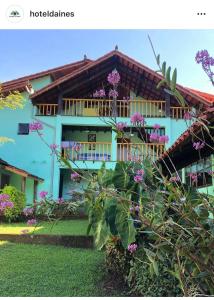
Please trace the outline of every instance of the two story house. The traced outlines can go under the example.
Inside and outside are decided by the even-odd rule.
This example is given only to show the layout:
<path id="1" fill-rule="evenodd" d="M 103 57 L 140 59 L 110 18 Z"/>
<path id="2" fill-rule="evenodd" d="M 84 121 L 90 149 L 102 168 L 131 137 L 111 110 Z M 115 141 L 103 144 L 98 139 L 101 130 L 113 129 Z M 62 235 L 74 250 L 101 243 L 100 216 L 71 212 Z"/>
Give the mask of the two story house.
<path id="1" fill-rule="evenodd" d="M 152 160 L 157 160 L 176 140 L 187 128 L 191 121 L 184 120 L 184 114 L 191 109 L 199 108 L 205 110 L 213 105 L 214 100 L 210 100 L 210 95 L 178 85 L 178 89 L 188 102 L 188 107 L 182 107 L 164 86 L 157 90 L 157 84 L 162 78 L 159 74 L 124 54 L 116 49 L 93 61 L 85 56 L 83 60 L 56 68 L 3 83 L 3 89 L 4 93 L 14 90 L 19 90 L 27 100 L 23 109 L 11 110 L 7 109 L 0 111 L 0 135 L 7 136 L 15 140 L 15 144 L 9 143 L 0 148 L 0 158 L 17 167 L 25 170 L 44 180 L 38 182 L 37 191 L 32 191 L 36 196 L 40 190 L 47 190 L 54 200 L 60 197 L 70 200 L 72 190 L 83 190 L 85 183 L 83 179 L 80 183 L 70 181 L 70 172 L 66 166 L 58 163 L 56 158 L 47 146 L 36 133 L 29 133 L 29 124 L 36 121 L 42 122 L 44 128 L 42 138 L 49 144 L 56 144 L 64 156 L 75 161 L 72 166 L 81 170 L 88 170 L 94 175 L 104 161 L 107 168 L 114 168 L 117 161 L 127 161 L 133 154 L 142 157 L 149 154 Z M 117 110 L 117 122 L 127 122 L 126 131 L 128 138 L 124 139 L 116 139 L 116 135 L 107 121 L 112 115 L 112 99 L 107 97 L 94 97 L 94 91 L 101 89 L 110 89 L 107 79 L 108 74 L 115 69 L 119 72 L 121 79 L 118 87 Z M 141 134 L 131 125 L 130 116 L 139 111 L 146 119 L 146 130 Z M 169 140 L 167 144 L 151 142 L 148 137 L 153 131 L 153 124 L 160 124 L 159 134 L 168 136 Z M 80 151 L 74 151 L 75 145 L 80 146 Z M 28 197 L 28 203 L 32 202 L 32 197 Z"/>

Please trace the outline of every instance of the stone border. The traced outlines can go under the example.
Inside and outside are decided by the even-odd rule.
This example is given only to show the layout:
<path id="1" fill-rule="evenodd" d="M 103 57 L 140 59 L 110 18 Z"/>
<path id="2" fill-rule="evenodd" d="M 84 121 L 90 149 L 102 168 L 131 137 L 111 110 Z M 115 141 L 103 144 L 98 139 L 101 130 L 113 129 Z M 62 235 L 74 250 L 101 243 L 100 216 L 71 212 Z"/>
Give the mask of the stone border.
<path id="1" fill-rule="evenodd" d="M 37 234 L 20 234 L 22 235 L 14 234 L 0 234 L 0 240 L 8 241 L 17 243 L 36 244 L 43 245 L 41 244 L 48 245 L 53 245 L 76 248 L 81 248 L 90 249 L 94 248 L 94 241 L 93 236 L 85 236 L 77 235 L 79 236 L 72 235 L 74 236 L 68 235 L 59 235 Z"/>

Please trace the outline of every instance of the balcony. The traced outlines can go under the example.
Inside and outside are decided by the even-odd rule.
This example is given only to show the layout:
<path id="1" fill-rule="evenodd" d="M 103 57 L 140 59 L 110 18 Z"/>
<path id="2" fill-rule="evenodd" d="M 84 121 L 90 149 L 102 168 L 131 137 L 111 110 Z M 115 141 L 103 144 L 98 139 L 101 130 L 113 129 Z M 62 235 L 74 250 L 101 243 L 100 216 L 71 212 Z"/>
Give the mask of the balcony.
<path id="1" fill-rule="evenodd" d="M 106 99 L 63 99 L 62 108 L 60 114 L 66 116 L 94 117 L 112 117 L 112 100 Z M 137 112 L 141 113 L 145 117 L 155 117 L 162 118 L 166 117 L 166 102 L 162 100 L 129 100 L 128 102 L 124 100 L 117 100 L 117 117 L 130 117 L 133 113 Z M 58 108 L 58 104 L 36 104 L 36 115 L 41 116 L 54 116 L 59 113 Z M 184 113 L 191 109 L 187 107 L 172 106 L 170 109 L 170 117 L 177 119 L 183 119 Z"/>
<path id="2" fill-rule="evenodd" d="M 92 142 L 94 143 L 86 142 L 72 142 L 72 145 L 69 146 L 69 142 L 62 142 L 62 156 L 67 159 L 74 161 L 113 161 L 112 144 L 108 142 Z M 154 161 L 163 153 L 165 148 L 164 144 L 146 143 L 117 143 L 117 147 L 116 160 L 119 161 L 141 161 L 147 157 Z"/>

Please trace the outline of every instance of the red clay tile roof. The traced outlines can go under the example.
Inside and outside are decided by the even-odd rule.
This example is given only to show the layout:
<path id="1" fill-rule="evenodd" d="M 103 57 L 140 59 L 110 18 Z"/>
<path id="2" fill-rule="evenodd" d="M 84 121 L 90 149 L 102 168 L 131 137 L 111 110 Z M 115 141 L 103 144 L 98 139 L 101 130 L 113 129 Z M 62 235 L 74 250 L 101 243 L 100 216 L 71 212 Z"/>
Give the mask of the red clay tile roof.
<path id="1" fill-rule="evenodd" d="M 44 181 L 44 179 L 34 175 L 22 169 L 16 167 L 3 160 L 0 157 L 0 165 L 1 165 L 6 169 L 9 171 L 16 173 L 22 174 L 22 176 L 26 177 L 30 177 L 38 181 Z"/>
<path id="2" fill-rule="evenodd" d="M 211 103 L 214 103 L 214 95 L 212 94 L 207 93 L 193 89 L 187 88 L 187 89 L 195 94 L 200 96 L 206 99 Z"/>
<path id="3" fill-rule="evenodd" d="M 32 80 L 40 78 L 49 75 L 51 76 L 53 80 L 57 80 L 57 79 L 66 75 L 66 74 L 70 74 L 74 71 L 90 63 L 92 61 L 88 59 L 84 59 L 84 60 L 79 61 L 68 64 L 40 72 L 22 77 L 9 81 L 2 83 L 3 92 L 6 92 L 15 90 L 24 91 L 26 86 L 30 80 Z"/>
<path id="4" fill-rule="evenodd" d="M 175 141 L 173 145 L 164 152 L 158 160 L 159 161 L 160 161 L 167 157 L 172 155 L 174 151 L 175 151 L 179 148 L 177 147 L 182 147 L 183 143 L 187 141 L 188 137 L 189 139 L 190 137 L 193 132 L 196 133 L 198 129 L 200 129 L 202 125 L 200 122 L 196 121 L 184 132 L 181 134 L 179 138 Z M 214 119 L 214 107 L 213 107 L 211 108 L 210 108 L 205 112 L 201 115 L 201 119 L 207 120 L 212 119 Z"/>
<path id="5" fill-rule="evenodd" d="M 31 94 L 31 99 L 33 99 L 39 96 L 40 95 L 44 94 L 50 90 L 55 88 L 62 83 L 71 79 L 83 72 L 88 70 L 93 67 L 110 58 L 114 56 L 118 57 L 127 63 L 128 66 L 131 66 L 136 69 L 139 69 L 146 72 L 150 75 L 151 79 L 153 78 L 160 80 L 164 78 L 161 75 L 142 64 L 138 62 L 126 55 L 117 50 L 114 50 L 94 61 L 82 67 L 75 71 L 60 78 L 52 83 L 41 89 L 37 91 L 32 95 Z M 189 89 L 177 84 L 177 87 L 179 91 L 192 98 L 193 98 L 202 103 L 209 106 L 212 104 L 204 95 L 204 93 L 200 94 L 194 92 Z"/>

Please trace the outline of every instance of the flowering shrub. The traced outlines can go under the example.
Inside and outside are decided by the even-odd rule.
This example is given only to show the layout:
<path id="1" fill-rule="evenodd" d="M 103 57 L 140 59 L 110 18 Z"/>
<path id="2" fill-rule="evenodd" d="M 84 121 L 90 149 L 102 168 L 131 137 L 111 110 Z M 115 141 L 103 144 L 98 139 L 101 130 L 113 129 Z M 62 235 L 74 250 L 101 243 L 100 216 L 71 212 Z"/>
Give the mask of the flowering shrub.
<path id="1" fill-rule="evenodd" d="M 0 194 L 0 202 L 6 204 L 3 204 L 4 208 L 4 214 L 3 214 L 7 221 L 11 221 L 17 219 L 21 214 L 23 210 L 26 205 L 26 199 L 24 193 L 23 193 L 12 186 L 6 186 L 1 190 L 2 194 Z"/>

